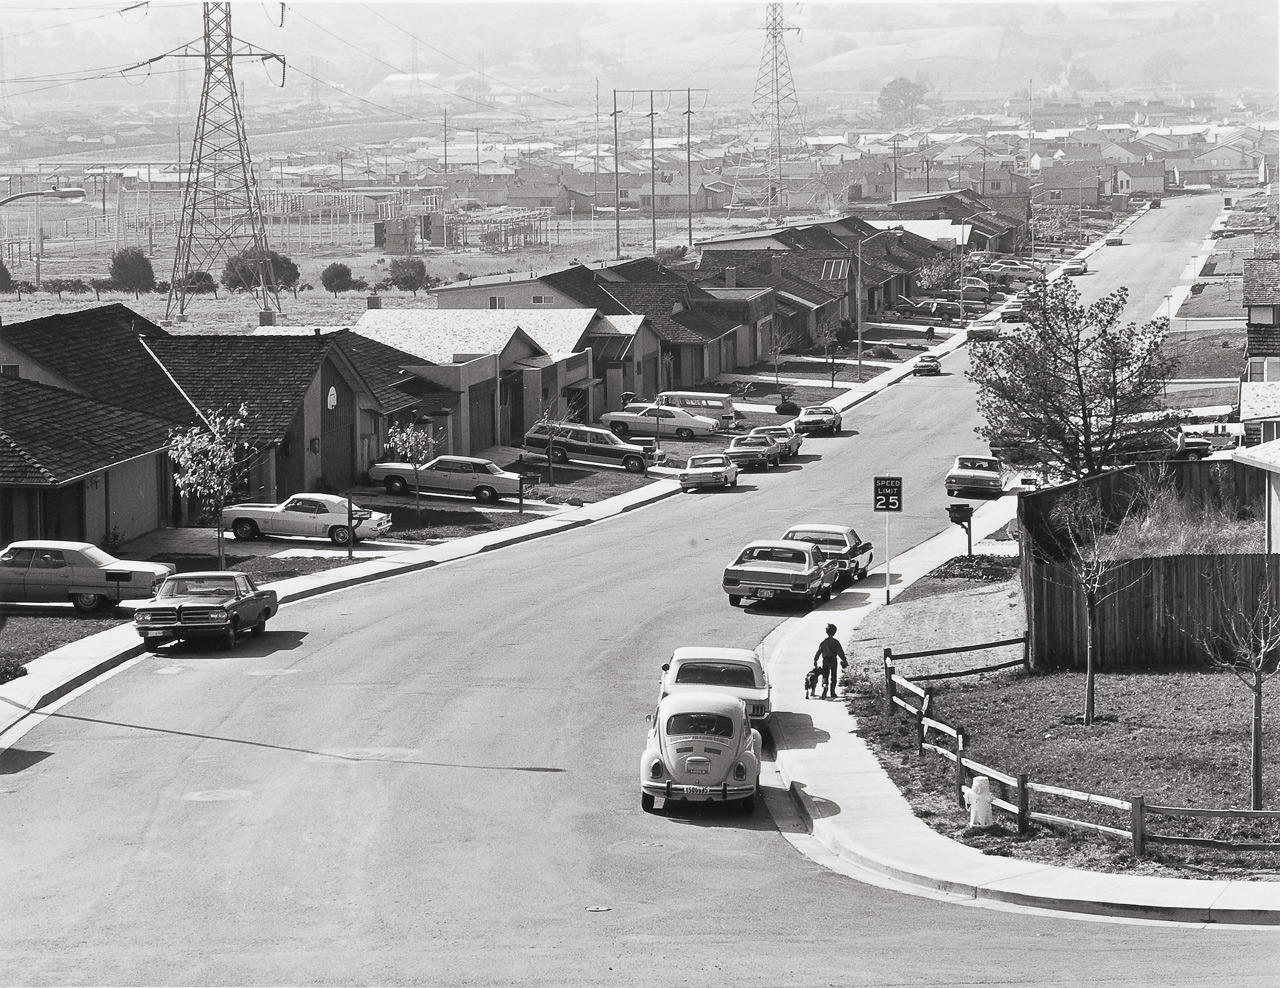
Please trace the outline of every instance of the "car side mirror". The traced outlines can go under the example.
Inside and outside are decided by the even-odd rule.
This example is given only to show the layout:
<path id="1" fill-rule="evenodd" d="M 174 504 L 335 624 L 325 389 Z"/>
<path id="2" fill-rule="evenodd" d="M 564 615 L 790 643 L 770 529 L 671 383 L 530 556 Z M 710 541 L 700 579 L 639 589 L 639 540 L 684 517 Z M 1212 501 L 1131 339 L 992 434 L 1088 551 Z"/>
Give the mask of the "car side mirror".
<path id="1" fill-rule="evenodd" d="M 653 720 L 653 714 L 646 714 L 645 719 L 646 723 L 652 724 Z"/>
<path id="2" fill-rule="evenodd" d="M 670 663 L 664 663 L 661 667 L 661 671 L 665 672 L 669 671 L 670 667 Z"/>

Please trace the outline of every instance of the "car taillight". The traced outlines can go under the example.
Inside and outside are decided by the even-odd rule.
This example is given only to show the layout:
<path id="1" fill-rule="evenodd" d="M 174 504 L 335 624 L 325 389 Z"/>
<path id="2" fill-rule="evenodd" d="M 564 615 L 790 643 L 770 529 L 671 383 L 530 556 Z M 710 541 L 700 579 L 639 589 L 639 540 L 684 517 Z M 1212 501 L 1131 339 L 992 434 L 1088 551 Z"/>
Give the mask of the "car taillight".
<path id="1" fill-rule="evenodd" d="M 740 581 L 736 578 L 725 577 L 723 581 L 725 586 L 738 586 Z"/>
<path id="2" fill-rule="evenodd" d="M 745 780 L 747 772 L 746 767 L 743 762 L 738 762 L 735 766 L 733 774 L 736 781 L 741 781 Z"/>
<path id="3" fill-rule="evenodd" d="M 800 580 L 793 583 L 793 589 L 802 591 L 806 589 L 809 585 L 807 581 Z"/>
<path id="4" fill-rule="evenodd" d="M 652 779 L 659 779 L 663 773 L 663 766 L 660 761 L 656 761 L 651 765 L 649 773 Z"/>

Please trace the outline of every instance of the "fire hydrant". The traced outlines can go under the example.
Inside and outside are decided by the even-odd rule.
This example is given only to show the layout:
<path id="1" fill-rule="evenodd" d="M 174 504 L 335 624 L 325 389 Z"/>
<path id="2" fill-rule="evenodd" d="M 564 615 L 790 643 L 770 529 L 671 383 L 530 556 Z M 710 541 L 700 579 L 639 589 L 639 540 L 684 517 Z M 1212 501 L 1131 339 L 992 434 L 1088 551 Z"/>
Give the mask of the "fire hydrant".
<path id="1" fill-rule="evenodd" d="M 972 786 L 965 789 L 965 801 L 970 811 L 970 817 L 969 826 L 974 827 L 982 827 L 991 826 L 993 822 L 992 805 L 992 799 L 988 778 L 978 775 L 974 780 Z"/>

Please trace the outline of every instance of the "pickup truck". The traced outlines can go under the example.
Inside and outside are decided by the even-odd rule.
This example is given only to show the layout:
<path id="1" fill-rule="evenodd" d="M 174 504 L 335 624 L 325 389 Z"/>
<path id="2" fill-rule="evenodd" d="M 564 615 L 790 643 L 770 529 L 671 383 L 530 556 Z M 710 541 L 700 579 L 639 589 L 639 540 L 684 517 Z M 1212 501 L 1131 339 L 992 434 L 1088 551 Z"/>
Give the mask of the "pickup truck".
<path id="1" fill-rule="evenodd" d="M 278 599 L 275 590 L 258 589 L 248 574 L 232 571 L 174 573 L 165 579 L 154 598 L 139 605 L 134 612 L 135 626 L 147 651 L 154 651 L 167 641 L 211 637 L 227 649 L 233 648 L 238 635 L 245 633 L 260 635 L 265 631 L 267 621 L 278 611 Z"/>
<path id="2" fill-rule="evenodd" d="M 811 605 L 830 598 L 839 573 L 838 563 L 826 558 L 815 545 L 807 542 L 782 540 L 758 540 L 747 545 L 732 564 L 725 569 L 721 586 L 728 596 L 730 606 L 739 606 L 744 599 L 799 599 Z"/>
<path id="3" fill-rule="evenodd" d="M 873 547 L 869 542 L 864 541 L 854 529 L 847 526 L 813 523 L 805 523 L 792 526 L 782 536 L 783 541 L 798 541 L 813 544 L 826 560 L 834 562 L 838 567 L 837 584 L 847 585 L 865 577 L 874 558 Z"/>
<path id="4" fill-rule="evenodd" d="M 223 527 L 230 529 L 238 540 L 249 540 L 271 535 L 328 537 L 335 545 L 342 546 L 368 538 L 378 538 L 391 528 L 391 516 L 351 505 L 351 523 L 349 528 L 347 499 L 340 496 L 312 493 L 294 495 L 281 504 L 251 503 L 236 504 L 223 509 L 221 520 Z"/>

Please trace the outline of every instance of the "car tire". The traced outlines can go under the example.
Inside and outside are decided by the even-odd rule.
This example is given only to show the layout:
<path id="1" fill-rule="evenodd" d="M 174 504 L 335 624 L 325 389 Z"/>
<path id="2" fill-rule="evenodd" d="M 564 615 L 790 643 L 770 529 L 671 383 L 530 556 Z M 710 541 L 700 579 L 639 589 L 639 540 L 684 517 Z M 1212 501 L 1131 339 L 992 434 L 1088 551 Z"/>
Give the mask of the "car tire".
<path id="1" fill-rule="evenodd" d="M 228 625 L 223 633 L 220 634 L 217 640 L 221 648 L 225 651 L 229 651 L 233 649 L 236 643 L 236 631 L 233 625 Z"/>
<path id="2" fill-rule="evenodd" d="M 351 529 L 346 526 L 335 526 L 330 529 L 329 536 L 332 543 L 337 546 L 342 547 L 346 547 L 349 543 L 354 545 L 355 540 Z"/>
<path id="3" fill-rule="evenodd" d="M 80 593 L 71 595 L 71 601 L 75 609 L 83 613 L 91 613 L 98 610 L 108 603 L 108 598 L 102 594 Z"/>
<path id="4" fill-rule="evenodd" d="M 678 428 L 675 433 L 676 439 L 683 441 L 689 441 L 694 439 L 694 434 L 692 430 L 687 428 Z"/>
<path id="5" fill-rule="evenodd" d="M 232 531 L 238 541 L 251 541 L 257 539 L 260 534 L 258 527 L 251 519 L 236 519 L 232 525 Z"/>
<path id="6" fill-rule="evenodd" d="M 728 597 L 729 603 L 731 607 L 740 607 L 742 599 L 741 595 L 730 594 Z"/>
<path id="7" fill-rule="evenodd" d="M 146 638 L 148 639 L 143 639 L 143 650 L 151 654 L 157 652 L 163 642 L 158 639 Z"/>
<path id="8" fill-rule="evenodd" d="M 645 468 L 644 460 L 636 456 L 629 456 L 624 459 L 623 464 L 627 472 L 632 473 L 642 473 Z"/>
<path id="9" fill-rule="evenodd" d="M 385 479 L 385 488 L 388 494 L 398 496 L 402 496 L 408 494 L 408 486 L 404 479 L 396 476 L 390 476 Z"/>
<path id="10" fill-rule="evenodd" d="M 486 486 L 480 486 L 475 489 L 474 494 L 475 500 L 480 503 L 487 504 L 491 504 L 497 502 L 498 498 L 497 492 L 494 488 Z"/>
<path id="11" fill-rule="evenodd" d="M 754 814 L 756 807 L 757 794 L 753 793 L 751 796 L 737 801 L 738 805 L 736 808 L 739 813 L 745 816 L 749 816 Z"/>
<path id="12" fill-rule="evenodd" d="M 729 487 L 736 488 L 738 484 L 738 479 L 736 475 L 728 485 Z"/>
<path id="13" fill-rule="evenodd" d="M 563 448 L 557 447 L 552 447 L 549 458 L 553 463 L 560 464 L 564 464 L 568 462 L 567 452 Z"/>
<path id="14" fill-rule="evenodd" d="M 262 636 L 265 632 L 269 614 L 264 610 L 259 620 L 251 628 L 251 635 L 255 637 Z"/>
<path id="15" fill-rule="evenodd" d="M 629 426 L 623 422 L 610 423 L 609 429 L 616 435 L 620 437 L 626 437 L 630 431 Z"/>
<path id="16" fill-rule="evenodd" d="M 642 812 L 651 813 L 655 811 L 655 797 L 651 794 L 642 792 L 641 797 L 641 806 Z"/>

